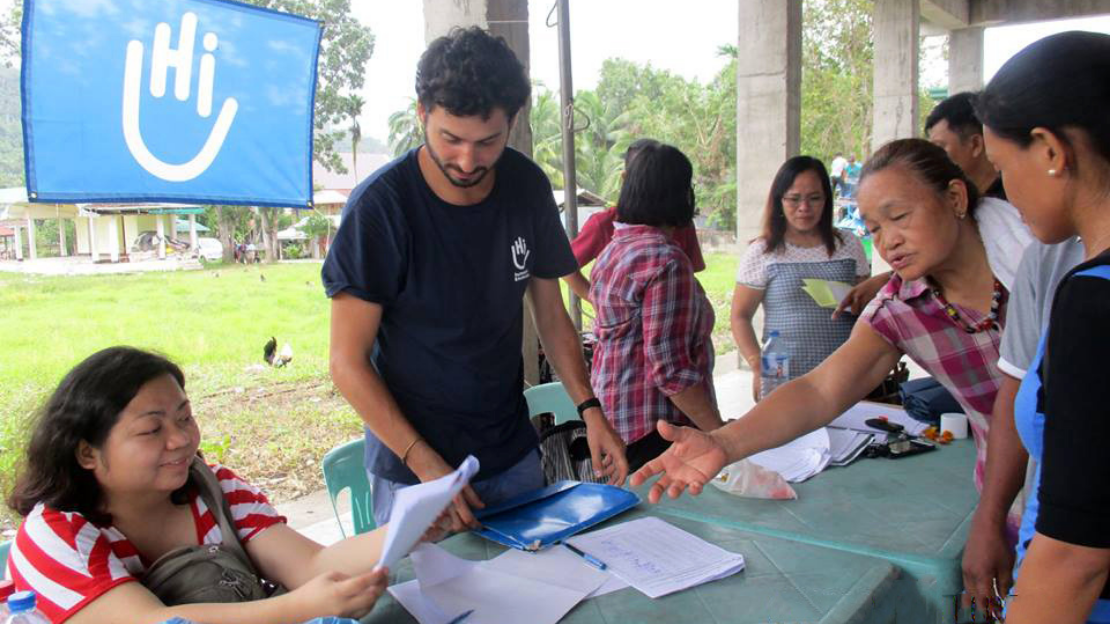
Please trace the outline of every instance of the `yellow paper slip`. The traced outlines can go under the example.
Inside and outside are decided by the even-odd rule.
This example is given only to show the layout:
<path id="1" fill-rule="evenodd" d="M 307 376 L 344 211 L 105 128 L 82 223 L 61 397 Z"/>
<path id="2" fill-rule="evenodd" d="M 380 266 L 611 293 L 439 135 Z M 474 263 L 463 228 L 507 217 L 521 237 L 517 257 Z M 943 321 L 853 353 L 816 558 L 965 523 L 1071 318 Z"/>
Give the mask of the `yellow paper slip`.
<path id="1" fill-rule="evenodd" d="M 804 285 L 802 288 L 819 306 L 827 308 L 835 308 L 848 294 L 853 289 L 851 285 L 843 282 L 815 279 L 803 279 Z"/>

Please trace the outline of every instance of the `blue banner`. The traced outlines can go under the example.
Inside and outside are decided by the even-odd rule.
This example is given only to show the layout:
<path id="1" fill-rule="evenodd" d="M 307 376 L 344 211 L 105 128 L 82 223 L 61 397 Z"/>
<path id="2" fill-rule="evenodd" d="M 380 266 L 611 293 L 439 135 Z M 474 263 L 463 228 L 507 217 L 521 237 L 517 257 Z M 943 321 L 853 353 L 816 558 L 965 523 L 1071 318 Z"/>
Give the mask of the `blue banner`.
<path id="1" fill-rule="evenodd" d="M 62 203 L 147 201 L 306 207 L 311 205 L 312 132 L 317 60 L 322 26 L 316 21 L 225 0 L 24 0 L 22 100 L 27 188 L 31 201 Z"/>

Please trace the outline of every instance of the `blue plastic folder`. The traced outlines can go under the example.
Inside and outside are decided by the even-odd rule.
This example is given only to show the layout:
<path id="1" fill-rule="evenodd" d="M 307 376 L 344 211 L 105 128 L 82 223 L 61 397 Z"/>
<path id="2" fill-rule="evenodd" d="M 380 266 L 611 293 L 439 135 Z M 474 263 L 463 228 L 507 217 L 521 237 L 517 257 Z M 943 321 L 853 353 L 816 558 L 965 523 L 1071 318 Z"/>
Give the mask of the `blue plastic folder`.
<path id="1" fill-rule="evenodd" d="M 633 492 L 614 486 L 574 481 L 560 481 L 543 488 L 517 496 L 501 504 L 477 512 L 476 517 L 484 526 L 475 533 L 492 541 L 518 550 L 537 551 L 544 549 L 638 505 L 641 499 Z"/>

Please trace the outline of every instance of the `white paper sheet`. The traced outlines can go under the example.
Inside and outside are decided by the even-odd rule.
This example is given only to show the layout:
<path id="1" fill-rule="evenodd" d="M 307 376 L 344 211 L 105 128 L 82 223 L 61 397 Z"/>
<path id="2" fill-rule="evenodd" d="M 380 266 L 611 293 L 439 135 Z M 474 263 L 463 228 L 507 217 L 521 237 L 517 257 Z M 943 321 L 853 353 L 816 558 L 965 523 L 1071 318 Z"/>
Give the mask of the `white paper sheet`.
<path id="1" fill-rule="evenodd" d="M 831 459 L 829 435 L 825 428 L 820 428 L 779 447 L 752 455 L 748 459 L 759 466 L 779 473 L 790 483 L 802 482 L 824 470 Z"/>
<path id="2" fill-rule="evenodd" d="M 578 591 L 583 591 L 589 596 L 614 576 L 588 564 L 580 557 L 560 545 L 533 553 L 510 549 L 481 565 L 506 574 L 520 576 Z"/>
<path id="3" fill-rule="evenodd" d="M 478 471 L 480 462 L 472 456 L 468 456 L 456 471 L 438 479 L 398 490 L 395 495 L 389 521 L 386 539 L 378 565 L 392 567 L 408 553 L 452 500 Z"/>
<path id="4" fill-rule="evenodd" d="M 910 435 L 919 435 L 929 426 L 912 418 L 901 408 L 897 406 L 865 401 L 861 401 L 831 422 L 829 426 L 881 434 L 875 438 L 881 441 L 886 441 L 885 432 L 881 430 L 872 428 L 865 424 L 865 420 L 885 416 L 888 421 L 902 425 Z"/>
<path id="5" fill-rule="evenodd" d="M 609 570 L 649 597 L 655 598 L 734 574 L 744 568 L 744 559 L 742 555 L 726 551 L 670 524 L 656 517 L 646 517 L 570 538 L 568 542 L 607 564 Z"/>
<path id="6" fill-rule="evenodd" d="M 867 447 L 874 439 L 874 435 L 849 429 L 843 429 L 831 427 L 826 427 L 830 440 L 831 466 L 844 466 L 855 460 Z"/>
<path id="7" fill-rule="evenodd" d="M 422 624 L 444 624 L 460 614 L 473 609 L 473 613 L 466 619 L 466 624 L 555 624 L 580 601 L 603 585 L 608 575 L 581 562 L 566 561 L 558 554 L 550 555 L 554 549 L 535 555 L 533 559 L 523 559 L 517 556 L 529 554 L 511 550 L 494 560 L 479 562 L 461 559 L 434 545 L 422 544 L 411 554 L 417 579 L 390 587 L 388 591 Z M 573 574 L 563 575 L 567 570 L 573 570 Z M 572 563 L 583 568 L 571 568 Z"/>

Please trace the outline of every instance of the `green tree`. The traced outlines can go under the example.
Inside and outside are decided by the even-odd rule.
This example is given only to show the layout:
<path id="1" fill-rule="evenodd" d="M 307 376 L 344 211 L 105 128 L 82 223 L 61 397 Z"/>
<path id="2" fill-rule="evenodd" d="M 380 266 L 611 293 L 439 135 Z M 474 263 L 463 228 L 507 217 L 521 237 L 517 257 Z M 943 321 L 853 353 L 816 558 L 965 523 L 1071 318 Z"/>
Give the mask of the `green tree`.
<path id="1" fill-rule="evenodd" d="M 352 151 L 352 162 L 356 180 L 359 179 L 357 161 L 359 144 L 362 138 L 361 128 L 358 118 L 365 104 L 365 100 L 357 94 L 349 95 L 347 99 L 346 113 L 351 121 L 350 136 Z"/>
<path id="2" fill-rule="evenodd" d="M 423 143 L 423 129 L 417 113 L 417 98 L 410 98 L 409 105 L 405 108 L 391 114 L 388 120 L 389 128 L 389 146 L 394 156 L 399 156 Z"/>
<path id="3" fill-rule="evenodd" d="M 533 89 L 533 98 L 530 117 L 533 139 L 533 159 L 541 168 L 551 181 L 554 188 L 560 189 L 564 187 L 560 105 L 557 94 L 536 84 Z"/>

